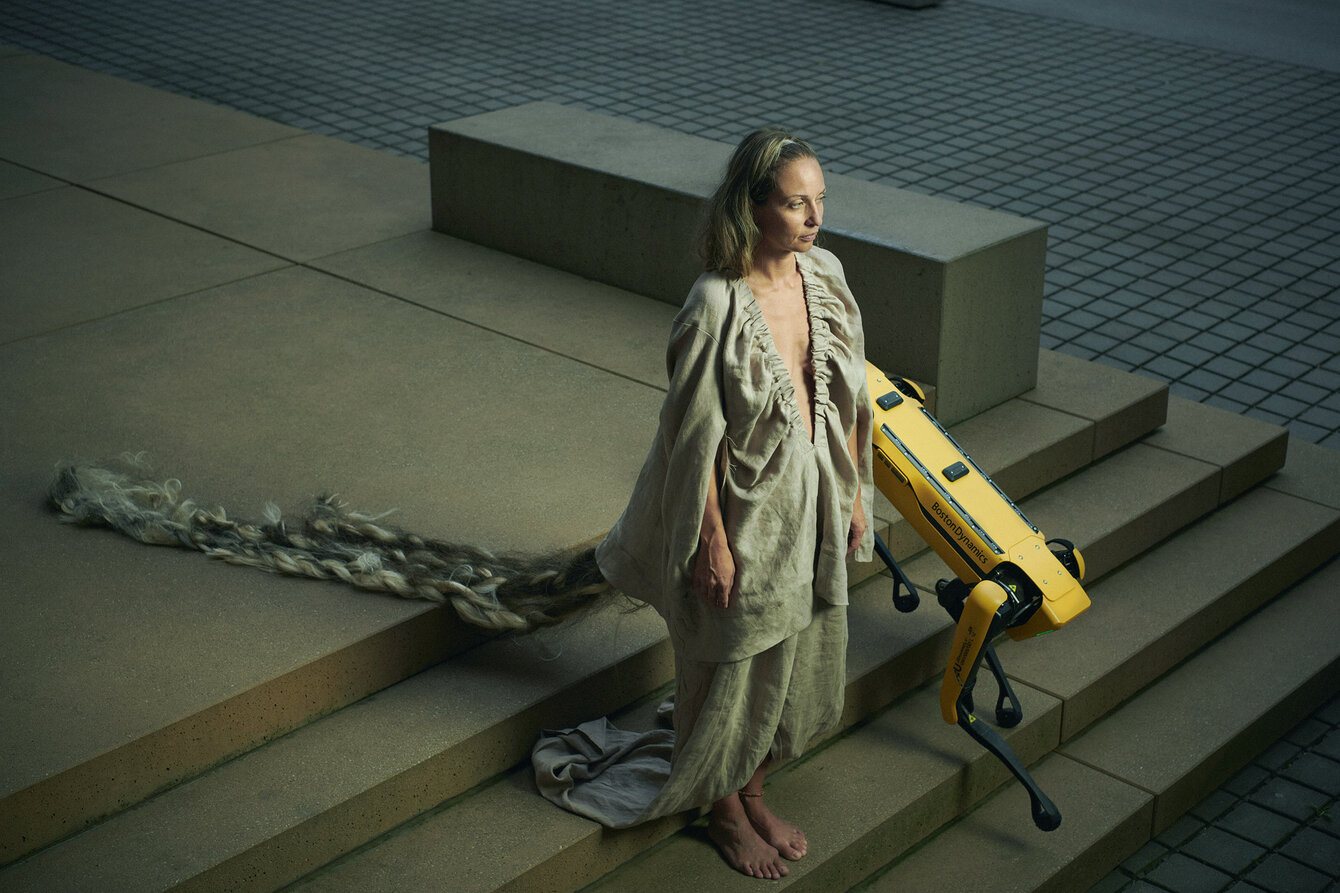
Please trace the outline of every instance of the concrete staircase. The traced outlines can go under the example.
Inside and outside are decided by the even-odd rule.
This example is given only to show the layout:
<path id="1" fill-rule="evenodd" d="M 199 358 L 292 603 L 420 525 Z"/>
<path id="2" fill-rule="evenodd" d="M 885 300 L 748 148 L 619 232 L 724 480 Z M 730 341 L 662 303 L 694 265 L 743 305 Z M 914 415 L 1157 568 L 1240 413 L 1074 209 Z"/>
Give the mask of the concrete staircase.
<path id="1" fill-rule="evenodd" d="M 948 651 L 950 624 L 930 599 L 912 616 L 892 611 L 887 574 L 866 574 L 852 592 L 850 670 L 844 729 L 771 777 L 768 796 L 777 809 L 810 829 L 811 853 L 781 884 L 819 890 L 847 888 L 875 875 L 876 888 L 949 882 L 954 872 L 993 871 L 996 859 L 1016 889 L 1080 889 L 1139 847 L 1336 688 L 1340 641 L 1332 610 L 1337 567 L 1290 587 L 1336 554 L 1340 533 L 1340 456 L 1297 443 L 1283 473 L 1284 434 L 1270 426 L 1169 397 L 1153 382 L 1044 352 L 1040 387 L 953 430 L 1046 532 L 1075 538 L 1086 552 L 1093 609 L 1060 634 L 999 649 L 1025 705 L 1026 720 L 1005 735 L 1066 814 L 1062 829 L 1048 836 L 1031 828 L 1022 794 L 996 761 L 939 718 L 935 693 Z M 687 814 L 616 834 L 554 808 L 535 794 L 524 759 L 537 731 L 618 710 L 626 724 L 646 724 L 672 676 L 669 646 L 655 614 L 613 608 L 552 634 L 479 643 L 415 673 L 348 707 L 332 700 L 322 717 L 263 744 L 0 870 L 0 890 L 274 889 L 290 883 L 313 890 L 643 889 L 652 877 L 658 889 L 750 889 L 728 871 Z M 933 553 L 910 556 L 908 533 L 886 515 L 880 521 L 918 584 L 929 588 L 945 570 Z M 405 642 L 378 636 L 365 647 L 390 654 Z M 430 609 L 436 633 L 456 626 L 440 609 Z M 356 663 L 349 649 L 326 657 L 327 664 Z"/>
<path id="2" fill-rule="evenodd" d="M 538 798 L 524 761 L 537 731 L 615 712 L 623 725 L 648 724 L 673 672 L 662 623 L 650 612 L 610 608 L 564 629 L 521 639 L 488 639 L 440 608 L 255 573 L 54 524 L 39 506 L 49 462 L 75 448 L 94 456 L 159 439 L 172 470 L 234 506 L 341 482 L 355 505 L 401 505 L 406 527 L 520 549 L 588 539 L 618 511 L 654 419 L 668 306 L 431 232 L 414 203 L 428 182 L 423 167 L 19 54 L 0 54 L 0 160 L 13 197 L 0 201 L 0 233 L 19 246 L 25 316 L 0 347 L 0 418 L 21 421 L 0 462 L 0 531 L 26 560 L 2 565 L 7 763 L 0 792 L 0 890 L 341 889 L 377 890 L 758 889 L 725 867 L 690 814 L 611 834 Z M 993 879 L 993 889 L 1084 889 L 1335 690 L 1340 646 L 1334 603 L 1340 542 L 1340 454 L 1287 440 L 1280 429 L 1170 397 L 1158 383 L 1042 351 L 1035 388 L 953 425 L 953 433 L 1049 535 L 1070 536 L 1085 550 L 1093 609 L 1060 634 L 1000 648 L 1026 709 L 1025 722 L 1005 734 L 1066 816 L 1052 835 L 1033 830 L 1019 789 L 995 760 L 939 718 L 935 689 L 949 649 L 949 622 L 930 599 L 912 616 L 892 610 L 888 578 L 871 565 L 856 573 L 844 728 L 769 778 L 769 802 L 808 829 L 812 850 L 781 885 L 818 889 L 936 887 Z M 878 521 L 913 579 L 926 588 L 945 571 L 884 505 Z M 572 405 L 581 404 L 598 436 L 570 433 Z M 514 458 L 519 430 L 532 436 L 528 456 Z M 294 235 L 314 216 L 333 228 Z M 52 147 L 96 146 L 71 158 Z M 87 131 L 123 140 L 74 139 Z"/>
<path id="3" fill-rule="evenodd" d="M 1060 635 L 1001 649 L 1025 705 L 1026 721 L 1005 736 L 1026 761 L 1040 760 L 1038 777 L 1067 815 L 1060 831 L 1047 836 L 1031 828 L 1024 795 L 994 760 L 939 718 L 936 694 L 948 646 L 948 623 L 928 611 L 901 617 L 888 604 L 888 581 L 880 576 L 859 585 L 853 595 L 848 728 L 772 778 L 767 795 L 779 811 L 811 829 L 811 852 L 780 885 L 813 890 L 845 889 L 876 875 L 880 889 L 897 889 L 911 879 L 929 890 L 991 876 L 994 889 L 1085 889 L 1334 690 L 1339 652 L 1325 606 L 1335 596 L 1335 566 L 1276 599 L 1277 594 L 1337 552 L 1337 509 L 1294 496 L 1296 470 L 1223 505 L 1217 498 L 1222 479 L 1279 452 L 1279 436 L 1253 423 L 1225 415 L 1207 429 L 1238 444 L 1239 457 L 1224 467 L 1171 451 L 1164 440 L 1206 432 L 1204 411 L 1173 401 L 1173 423 L 1125 450 L 1101 459 L 1024 502 L 1025 510 L 1046 530 L 1084 530 L 1096 548 L 1092 615 Z M 595 890 L 749 890 L 755 882 L 728 873 L 698 825 L 679 831 L 680 819 L 616 834 L 548 808 L 535 796 L 524 766 L 439 809 L 307 880 L 300 890 L 396 889 L 525 890 L 576 888 L 591 881 Z M 916 580 L 927 583 L 940 572 L 938 559 L 924 555 L 907 565 Z M 1255 654 L 1286 654 L 1270 674 L 1260 674 Z M 1241 552 L 1227 561 L 1219 548 L 1228 539 L 1242 543 Z M 1095 501 L 1124 503 L 1112 513 L 1095 509 Z M 885 867 L 911 849 L 916 860 Z M 1306 450 L 1314 460 L 1334 460 L 1326 451 Z M 972 809 L 1004 780 L 1004 790 Z M 915 845 L 946 826 L 925 848 Z"/>

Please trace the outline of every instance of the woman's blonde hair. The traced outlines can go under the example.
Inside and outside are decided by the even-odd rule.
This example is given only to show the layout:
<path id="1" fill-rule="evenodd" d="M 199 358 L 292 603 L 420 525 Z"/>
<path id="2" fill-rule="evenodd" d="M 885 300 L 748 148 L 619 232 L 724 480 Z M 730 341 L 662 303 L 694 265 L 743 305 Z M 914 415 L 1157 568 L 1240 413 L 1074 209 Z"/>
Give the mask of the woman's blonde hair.
<path id="1" fill-rule="evenodd" d="M 731 278 L 745 278 L 752 270 L 753 254 L 760 238 L 751 208 L 765 203 L 775 190 L 779 171 L 794 160 L 817 157 L 810 145 L 777 128 L 762 128 L 747 135 L 736 148 L 728 164 L 724 179 L 708 201 L 698 240 L 698 249 L 707 270 L 719 272 Z"/>

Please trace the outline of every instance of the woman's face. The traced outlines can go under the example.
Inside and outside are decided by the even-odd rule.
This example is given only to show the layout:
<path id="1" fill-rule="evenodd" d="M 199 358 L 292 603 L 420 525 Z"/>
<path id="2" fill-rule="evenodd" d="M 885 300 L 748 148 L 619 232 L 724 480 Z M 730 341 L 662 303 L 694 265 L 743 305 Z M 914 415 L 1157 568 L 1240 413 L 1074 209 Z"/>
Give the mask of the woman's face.
<path id="1" fill-rule="evenodd" d="M 754 219 L 760 231 L 758 251 L 769 254 L 785 252 L 806 252 L 811 248 L 822 224 L 824 195 L 826 190 L 823 174 L 818 161 L 813 158 L 800 158 L 779 169 L 776 187 L 767 201 L 753 208 Z"/>

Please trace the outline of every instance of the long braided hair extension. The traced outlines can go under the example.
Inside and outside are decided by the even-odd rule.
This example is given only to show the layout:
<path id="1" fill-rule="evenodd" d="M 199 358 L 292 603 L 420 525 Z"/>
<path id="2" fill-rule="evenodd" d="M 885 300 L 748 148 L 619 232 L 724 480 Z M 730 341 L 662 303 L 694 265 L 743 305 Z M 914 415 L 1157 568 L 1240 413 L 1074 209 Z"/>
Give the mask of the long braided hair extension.
<path id="1" fill-rule="evenodd" d="M 63 522 L 108 527 L 147 544 L 186 547 L 226 561 L 280 574 L 342 581 L 366 590 L 388 592 L 406 598 L 450 603 L 464 621 L 490 630 L 523 632 L 564 621 L 616 592 L 600 573 L 592 548 L 535 556 L 495 554 L 477 547 L 428 539 L 380 522 L 382 517 L 351 510 L 335 496 L 319 496 L 298 518 L 285 518 L 275 504 L 266 504 L 262 523 L 230 519 L 222 507 L 208 508 L 181 496 L 180 480 L 153 481 L 142 457 L 128 454 L 120 458 L 125 471 L 97 463 L 61 463 L 48 493 Z"/>

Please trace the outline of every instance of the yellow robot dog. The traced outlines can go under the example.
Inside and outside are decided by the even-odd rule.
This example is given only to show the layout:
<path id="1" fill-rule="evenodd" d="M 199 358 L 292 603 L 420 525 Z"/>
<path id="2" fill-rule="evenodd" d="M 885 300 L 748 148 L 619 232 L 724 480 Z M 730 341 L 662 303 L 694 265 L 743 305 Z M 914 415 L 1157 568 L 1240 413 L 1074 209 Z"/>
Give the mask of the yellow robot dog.
<path id="1" fill-rule="evenodd" d="M 957 576 L 937 583 L 937 599 L 958 624 L 939 699 L 945 722 L 958 725 L 1005 764 L 1030 793 L 1034 823 L 1045 832 L 1058 828 L 1062 816 L 999 734 L 973 717 L 972 691 L 979 665 L 985 659 L 1000 688 L 996 711 L 998 724 L 1010 728 L 1022 720 L 1022 711 L 990 642 L 1002 631 L 1019 640 L 1059 629 L 1091 604 L 1080 583 L 1084 575 L 1083 558 L 1071 542 L 1058 539 L 1048 541 L 923 406 L 924 394 L 913 382 L 887 376 L 867 362 L 868 384 L 874 411 L 873 435 L 874 479 L 877 487 Z M 894 560 L 886 545 L 876 536 L 876 551 L 895 577 L 893 600 L 899 611 L 910 612 L 920 603 L 916 590 Z"/>

